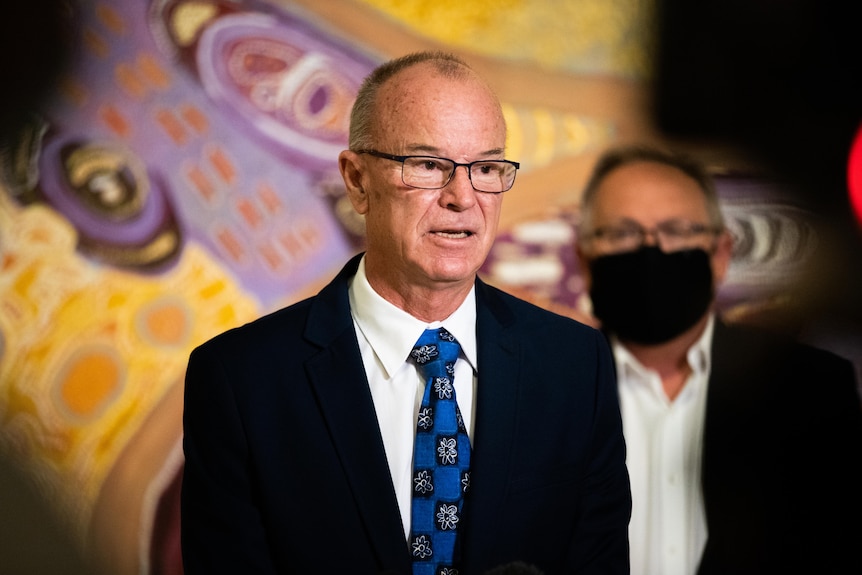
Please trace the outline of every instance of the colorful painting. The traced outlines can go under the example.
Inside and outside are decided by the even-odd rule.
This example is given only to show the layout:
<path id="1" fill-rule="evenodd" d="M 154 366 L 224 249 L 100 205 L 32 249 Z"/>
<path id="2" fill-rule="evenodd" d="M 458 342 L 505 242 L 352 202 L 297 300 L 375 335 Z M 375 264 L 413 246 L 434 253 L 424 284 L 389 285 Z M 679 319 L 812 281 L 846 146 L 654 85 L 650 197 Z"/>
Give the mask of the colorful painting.
<path id="1" fill-rule="evenodd" d="M 363 243 L 363 224 L 346 201 L 335 158 L 346 145 L 350 105 L 363 77 L 383 60 L 414 49 L 444 48 L 460 53 L 488 78 L 500 96 L 509 128 L 508 156 L 522 164 L 515 188 L 506 195 L 500 237 L 482 273 L 487 280 L 558 312 L 591 322 L 573 250 L 579 190 L 597 154 L 616 141 L 654 137 L 644 110 L 651 2 L 634 0 L 428 2 L 177 0 L 85 0 L 76 7 L 80 51 L 48 100 L 17 134 L 14 147 L 0 157 L 0 452 L 26 474 L 85 555 L 107 573 L 181 573 L 178 540 L 178 488 L 182 470 L 181 429 L 183 376 L 189 351 L 213 335 L 315 293 Z M 719 180 L 737 252 L 721 303 L 730 313 L 781 305 L 782 287 L 804 268 L 817 236 L 803 208 L 784 201 L 769 184 L 743 175 Z"/>

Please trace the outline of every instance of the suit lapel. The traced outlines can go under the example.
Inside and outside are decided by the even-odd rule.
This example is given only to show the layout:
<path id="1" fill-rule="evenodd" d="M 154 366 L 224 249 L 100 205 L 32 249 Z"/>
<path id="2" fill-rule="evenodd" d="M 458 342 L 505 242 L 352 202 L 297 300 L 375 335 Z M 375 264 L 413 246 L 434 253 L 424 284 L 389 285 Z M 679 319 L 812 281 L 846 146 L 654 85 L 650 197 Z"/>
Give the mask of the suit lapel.
<path id="1" fill-rule="evenodd" d="M 310 313 L 306 337 L 321 348 L 319 353 L 307 362 L 308 375 L 365 524 L 372 544 L 384 565 L 397 565 L 407 573 L 410 569 L 410 560 L 382 441 L 350 314 L 346 282 L 355 273 L 359 259 L 357 255 L 319 295 Z M 477 334 L 480 371 L 477 389 L 473 455 L 471 463 L 474 488 L 465 504 L 465 517 L 482 517 L 481 521 L 466 521 L 464 538 L 465 566 L 481 564 L 485 550 L 492 548 L 494 532 L 489 527 L 499 523 L 507 484 L 510 475 L 512 447 L 516 440 L 516 408 L 520 385 L 520 344 L 509 328 L 516 322 L 513 314 L 494 290 L 477 279 Z"/>
<path id="2" fill-rule="evenodd" d="M 306 365 L 309 379 L 316 395 L 319 406 L 367 529 L 370 540 L 383 565 L 402 565 L 409 570 L 409 556 L 383 444 L 349 309 L 347 281 L 355 272 L 360 256 L 356 256 L 319 295 L 310 312 L 306 337 L 322 349 Z"/>
<path id="3" fill-rule="evenodd" d="M 487 285 L 477 279 L 477 332 L 479 372 L 477 389 L 471 477 L 472 490 L 465 504 L 465 532 L 464 537 L 465 567 L 482 562 L 481 555 L 492 546 L 494 534 L 493 526 L 499 524 L 504 510 L 502 505 L 511 470 L 511 456 L 516 438 L 517 399 L 520 387 L 520 344 L 509 329 L 516 320 L 509 309 Z M 482 521 L 471 521 L 470 517 L 481 517 Z"/>

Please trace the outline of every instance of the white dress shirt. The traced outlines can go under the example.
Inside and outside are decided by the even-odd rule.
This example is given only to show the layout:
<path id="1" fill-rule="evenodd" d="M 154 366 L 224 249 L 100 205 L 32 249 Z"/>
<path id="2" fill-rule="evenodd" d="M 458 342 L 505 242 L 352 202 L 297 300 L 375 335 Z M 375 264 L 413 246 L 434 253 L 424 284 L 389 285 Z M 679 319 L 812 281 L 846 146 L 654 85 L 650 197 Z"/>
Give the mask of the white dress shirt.
<path id="1" fill-rule="evenodd" d="M 702 442 L 714 318 L 710 318 L 702 336 L 688 351 L 687 360 L 692 372 L 677 397 L 672 402 L 664 391 L 659 373 L 644 367 L 616 338 L 610 338 L 616 363 L 624 434 L 627 446 L 626 461 L 630 476 L 633 506 L 629 529 L 632 575 L 692 575 L 696 572 L 707 538 L 707 530 L 701 482 Z"/>
<path id="2" fill-rule="evenodd" d="M 472 440 L 477 361 L 475 288 L 473 288 L 458 309 L 445 320 L 429 324 L 414 317 L 390 303 L 373 290 L 367 279 L 364 256 L 349 286 L 349 302 L 361 353 L 374 404 L 401 516 L 406 540 L 410 535 L 413 449 L 418 414 L 425 384 L 415 365 L 407 361 L 411 350 L 425 329 L 443 327 L 453 334 L 461 346 L 462 351 L 455 365 L 455 389 L 457 401 L 468 433 Z"/>

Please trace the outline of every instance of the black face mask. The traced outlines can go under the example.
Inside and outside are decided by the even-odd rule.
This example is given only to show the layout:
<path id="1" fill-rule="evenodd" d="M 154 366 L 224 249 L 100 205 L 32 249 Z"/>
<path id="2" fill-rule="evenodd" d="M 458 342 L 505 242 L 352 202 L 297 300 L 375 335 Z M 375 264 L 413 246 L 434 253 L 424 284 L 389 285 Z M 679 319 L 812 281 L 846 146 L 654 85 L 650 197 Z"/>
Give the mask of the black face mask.
<path id="1" fill-rule="evenodd" d="M 713 280 L 709 254 L 701 249 L 694 249 L 665 253 L 657 247 L 644 246 L 637 251 L 598 257 L 590 265 L 592 280 L 590 292 L 594 315 L 601 320 L 603 328 L 615 333 L 623 340 L 648 345 L 666 342 L 693 326 L 705 313 L 713 299 Z"/>

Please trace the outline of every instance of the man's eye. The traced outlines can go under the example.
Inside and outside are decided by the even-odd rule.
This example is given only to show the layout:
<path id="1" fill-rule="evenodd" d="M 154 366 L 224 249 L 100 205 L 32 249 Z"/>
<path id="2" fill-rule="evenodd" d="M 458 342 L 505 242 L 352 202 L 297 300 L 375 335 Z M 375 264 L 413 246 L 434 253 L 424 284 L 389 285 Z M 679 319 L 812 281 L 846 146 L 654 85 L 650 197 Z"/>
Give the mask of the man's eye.
<path id="1" fill-rule="evenodd" d="M 616 228 L 608 231 L 608 237 L 612 239 L 618 240 L 623 239 L 627 239 L 637 235 L 637 231 L 633 229 L 625 228 Z"/>
<path id="2" fill-rule="evenodd" d="M 424 159 L 421 165 L 422 169 L 428 171 L 444 171 L 445 167 L 443 162 L 432 159 Z"/>

